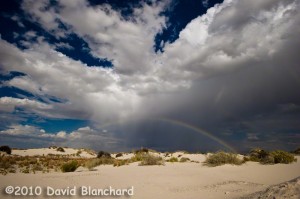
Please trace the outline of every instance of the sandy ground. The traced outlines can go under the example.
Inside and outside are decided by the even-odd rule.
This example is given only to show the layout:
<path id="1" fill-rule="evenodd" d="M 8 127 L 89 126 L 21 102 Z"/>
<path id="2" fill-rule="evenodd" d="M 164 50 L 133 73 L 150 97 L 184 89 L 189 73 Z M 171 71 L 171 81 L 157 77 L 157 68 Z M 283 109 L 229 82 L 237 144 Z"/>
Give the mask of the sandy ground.
<path id="1" fill-rule="evenodd" d="M 9 174 L 5 176 L 0 176 L 1 198 L 16 198 L 5 194 L 4 190 L 8 185 L 17 186 L 41 186 L 43 189 L 43 194 L 39 197 L 32 197 L 28 196 L 22 198 L 103 198 L 98 196 L 80 196 L 80 186 L 89 186 L 96 189 L 104 189 L 110 186 L 115 189 L 134 188 L 134 195 L 128 198 L 140 198 L 144 199 L 161 198 L 187 199 L 202 198 L 240 198 L 244 196 L 248 196 L 248 198 L 258 198 L 258 195 L 253 195 L 253 193 L 266 190 L 270 186 L 279 184 L 296 178 L 300 176 L 300 157 L 297 157 L 298 161 L 292 164 L 263 165 L 253 162 L 248 162 L 240 166 L 226 165 L 215 167 L 207 167 L 202 165 L 201 162 L 205 160 L 205 155 L 199 154 L 185 154 L 179 152 L 171 156 L 176 157 L 177 156 L 187 157 L 200 163 L 166 163 L 165 166 L 138 166 L 138 163 L 133 163 L 129 165 L 119 167 L 115 167 L 108 165 L 96 167 L 95 171 L 88 171 L 83 168 L 79 168 L 76 172 L 70 173 L 24 174 L 20 173 L 14 174 Z M 76 185 L 76 196 L 64 197 L 46 197 L 46 189 L 47 185 L 53 188 L 72 188 Z M 288 183 L 287 187 L 294 187 L 293 190 L 299 194 L 300 180 Z M 130 157 L 132 155 L 128 154 L 126 156 Z M 269 194 L 261 192 L 259 194 Z M 105 198 L 115 198 L 106 196 Z"/>

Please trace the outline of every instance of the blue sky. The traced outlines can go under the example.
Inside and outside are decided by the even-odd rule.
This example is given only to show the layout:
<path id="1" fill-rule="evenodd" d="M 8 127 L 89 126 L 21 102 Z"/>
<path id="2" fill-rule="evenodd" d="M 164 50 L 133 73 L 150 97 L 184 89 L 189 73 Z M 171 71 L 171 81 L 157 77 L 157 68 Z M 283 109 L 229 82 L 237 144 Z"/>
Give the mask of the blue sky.
<path id="1" fill-rule="evenodd" d="M 35 147 L 59 145 L 117 151 L 130 149 L 143 146 L 163 150 L 183 150 L 203 151 L 233 148 L 237 151 L 245 151 L 253 147 L 263 147 L 269 149 L 279 148 L 289 150 L 300 147 L 300 82 L 299 59 L 300 40 L 298 36 L 300 32 L 299 0 L 251 0 L 204 0 L 128 1 L 108 0 L 104 1 L 90 0 L 25 0 L 18 1 L 0 2 L 0 31 L 0 145 L 8 144 L 14 147 Z"/>

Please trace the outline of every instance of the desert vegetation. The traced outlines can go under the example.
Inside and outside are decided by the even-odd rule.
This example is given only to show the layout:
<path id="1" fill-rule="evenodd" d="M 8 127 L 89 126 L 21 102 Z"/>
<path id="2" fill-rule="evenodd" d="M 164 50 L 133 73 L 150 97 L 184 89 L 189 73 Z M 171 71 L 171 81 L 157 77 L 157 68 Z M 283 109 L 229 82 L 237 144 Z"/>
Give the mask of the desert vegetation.
<path id="1" fill-rule="evenodd" d="M 139 166 L 154 165 L 164 165 L 164 161 L 161 157 L 149 154 L 145 154 L 142 159 L 139 165 Z"/>
<path id="2" fill-rule="evenodd" d="M 64 152 L 65 152 L 64 148 L 60 147 L 59 147 L 55 149 L 57 150 L 55 151 Z"/>
<path id="3" fill-rule="evenodd" d="M 103 151 L 99 151 L 97 157 L 98 158 L 111 158 L 111 154 L 107 152 Z"/>
<path id="4" fill-rule="evenodd" d="M 224 151 L 221 151 L 216 153 L 208 155 L 204 163 L 204 165 L 212 167 L 223 165 L 225 164 L 240 165 L 243 163 L 243 160 L 239 159 L 237 154 L 222 152 Z"/>
<path id="5" fill-rule="evenodd" d="M 279 164 L 277 163 L 285 164 L 289 164 L 294 162 L 297 161 L 293 154 L 285 151 L 279 150 L 277 150 L 269 152 L 265 150 L 258 148 L 251 150 L 249 155 L 246 157 L 245 158 L 246 161 L 253 161 L 258 162 L 262 164 Z"/>
<path id="6" fill-rule="evenodd" d="M 0 173 L 4 175 L 11 173 L 21 172 L 22 173 L 34 173 L 39 172 L 46 173 L 52 171 L 63 171 L 68 172 L 69 167 L 68 169 L 66 166 L 66 169 L 62 169 L 62 166 L 69 162 L 74 160 L 74 158 L 62 156 L 63 155 L 57 155 L 35 156 L 26 156 L 0 155 Z M 83 165 L 88 160 L 85 158 L 76 158 L 77 164 L 78 166 Z"/>
<path id="7" fill-rule="evenodd" d="M 0 174 L 5 175 L 9 173 L 36 173 L 59 172 L 74 172 L 80 165 L 92 171 L 95 167 L 102 165 L 110 165 L 117 167 L 137 162 L 139 166 L 154 165 L 164 165 L 165 162 L 176 163 L 188 162 L 193 163 L 199 163 L 199 161 L 185 157 L 185 153 L 167 153 L 163 154 L 144 148 L 133 151 L 133 154 L 127 158 L 117 158 L 122 157 L 126 153 L 118 153 L 113 157 L 109 152 L 99 151 L 96 158 L 94 151 L 89 152 L 94 155 L 91 158 L 81 157 L 80 154 L 87 149 L 81 149 L 72 154 L 67 153 L 27 156 L 12 155 L 10 147 L 6 146 L 2 146 L 0 156 Z M 256 148 L 250 151 L 247 155 L 242 158 L 236 154 L 221 151 L 219 152 L 207 155 L 206 160 L 202 163 L 207 166 L 213 167 L 226 164 L 240 165 L 248 161 L 254 161 L 263 164 L 289 164 L 298 160 L 294 157 L 295 153 L 290 153 L 282 150 L 268 151 Z M 55 151 L 60 151 L 62 147 L 50 146 Z"/>
<path id="8" fill-rule="evenodd" d="M 11 154 L 11 150 L 12 151 L 10 147 L 6 145 L 4 146 L 0 146 L 0 151 L 4 152 L 8 154 Z"/>
<path id="9" fill-rule="evenodd" d="M 61 171 L 64 172 L 74 172 L 79 166 L 78 162 L 75 160 L 71 160 L 73 161 L 70 161 L 66 163 L 64 163 L 61 167 Z"/>
<path id="10" fill-rule="evenodd" d="M 171 158 L 166 161 L 168 162 L 172 162 L 170 163 L 178 162 L 178 158 L 174 157 L 171 157 Z"/>

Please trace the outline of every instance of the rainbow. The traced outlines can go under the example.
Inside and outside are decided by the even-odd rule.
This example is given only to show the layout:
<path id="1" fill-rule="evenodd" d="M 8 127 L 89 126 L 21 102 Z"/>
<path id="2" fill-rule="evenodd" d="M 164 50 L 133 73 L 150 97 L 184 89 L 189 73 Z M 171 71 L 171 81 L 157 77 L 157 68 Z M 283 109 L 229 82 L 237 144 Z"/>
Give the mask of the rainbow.
<path id="1" fill-rule="evenodd" d="M 227 149 L 232 152 L 237 153 L 237 150 L 236 150 L 224 141 L 219 138 L 215 136 L 211 133 L 205 130 L 185 122 L 173 119 L 167 118 L 149 118 L 145 120 L 160 121 L 176 125 L 183 127 L 198 133 L 207 137 L 215 141 L 226 148 Z M 100 128 L 104 128 L 110 126 L 118 124 L 123 124 L 124 122 L 124 121 L 122 122 L 114 122 L 106 123 L 100 126 Z M 128 122 L 131 120 L 127 121 Z"/>
<path id="2" fill-rule="evenodd" d="M 205 136 L 215 141 L 221 145 L 228 149 L 232 152 L 237 153 L 237 151 L 232 147 L 224 141 L 217 137 L 213 135 L 209 132 L 200 128 L 184 122 L 177 120 L 166 118 L 151 118 L 151 120 L 163 121 L 169 123 L 174 124 L 179 126 L 184 127 Z"/>

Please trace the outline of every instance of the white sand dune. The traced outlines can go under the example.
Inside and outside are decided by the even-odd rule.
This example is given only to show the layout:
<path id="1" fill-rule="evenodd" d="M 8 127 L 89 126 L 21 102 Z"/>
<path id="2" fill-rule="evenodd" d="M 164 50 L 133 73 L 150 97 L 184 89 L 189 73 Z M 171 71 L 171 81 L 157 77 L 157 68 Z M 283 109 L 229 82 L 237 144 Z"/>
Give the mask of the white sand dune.
<path id="1" fill-rule="evenodd" d="M 72 173 L 60 173 L 60 172 L 29 174 L 17 173 L 4 176 L 0 176 L 0 187 L 2 191 L 1 199 L 12 198 L 4 194 L 5 187 L 9 185 L 16 186 L 40 186 L 45 189 L 48 186 L 55 188 L 70 188 L 75 186 L 78 190 L 82 186 L 89 186 L 93 188 L 101 189 L 111 187 L 117 189 L 134 187 L 134 195 L 129 198 L 141 198 L 145 199 L 160 198 L 186 199 L 203 198 L 240 198 L 246 196 L 249 198 L 258 198 L 253 193 L 266 190 L 270 186 L 285 182 L 300 176 L 300 157 L 297 157 L 298 162 L 291 164 L 262 165 L 255 162 L 248 162 L 240 166 L 226 165 L 215 167 L 208 167 L 201 164 L 205 159 L 205 155 L 201 154 L 186 154 L 182 152 L 171 153 L 169 157 L 187 157 L 200 163 L 191 162 L 179 163 L 172 163 L 166 162 L 165 166 L 138 166 L 138 162 L 119 167 L 114 167 L 110 165 L 98 166 L 93 172 L 81 167 Z M 22 155 L 29 154 L 41 154 L 49 152 L 47 148 L 39 151 L 33 150 L 14 151 L 14 154 Z M 296 193 L 294 189 L 299 190 L 299 179 L 295 182 L 290 182 L 294 185 L 285 187 L 285 190 L 292 189 Z M 79 196 L 79 190 L 76 195 L 70 198 L 92 198 L 94 197 Z M 119 158 L 128 158 L 132 156 L 130 152 Z M 65 153 L 73 154 L 77 151 L 67 149 Z M 281 185 L 273 190 L 276 191 L 281 190 Z M 43 196 L 31 198 L 52 198 Z M 160 153 L 161 157 L 167 154 Z M 275 198 L 281 198 L 280 194 Z M 272 189 L 265 193 L 268 194 Z M 264 194 L 263 191 L 258 194 Z M 104 197 L 107 198 L 115 198 L 113 197 Z M 25 197 L 30 199 L 30 196 Z"/>
<path id="2" fill-rule="evenodd" d="M 271 186 L 265 190 L 243 197 L 242 199 L 251 199 L 255 198 L 268 199 L 274 199 L 274 198 L 278 199 L 282 198 L 293 199 L 299 199 L 300 197 L 300 177 L 298 177 L 294 179 L 280 184 Z"/>
<path id="3" fill-rule="evenodd" d="M 48 147 L 50 148 L 46 148 L 28 149 L 23 149 L 25 150 L 20 149 L 16 149 L 12 150 L 12 155 L 27 156 L 33 156 L 37 155 L 39 156 L 52 154 L 57 155 L 73 156 L 76 157 L 91 158 L 96 157 L 96 154 L 91 153 L 84 149 L 77 149 L 64 147 L 64 152 L 57 151 L 57 149 L 56 148 Z M 78 152 L 79 150 L 80 152 L 79 154 Z M 78 155 L 76 154 L 78 153 Z"/>

